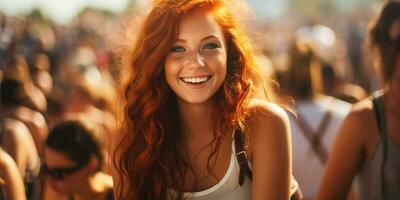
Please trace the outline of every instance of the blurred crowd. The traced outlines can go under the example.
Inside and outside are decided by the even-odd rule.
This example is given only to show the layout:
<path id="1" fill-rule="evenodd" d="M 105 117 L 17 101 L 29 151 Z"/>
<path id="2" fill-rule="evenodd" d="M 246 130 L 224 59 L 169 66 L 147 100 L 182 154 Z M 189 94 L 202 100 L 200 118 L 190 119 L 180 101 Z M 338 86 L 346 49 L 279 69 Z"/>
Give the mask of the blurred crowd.
<path id="1" fill-rule="evenodd" d="M 110 156 L 108 152 L 112 136 L 116 131 L 118 102 L 116 98 L 116 87 L 119 75 L 119 64 L 114 42 L 123 30 L 120 26 L 126 16 L 89 8 L 80 13 L 70 25 L 58 25 L 35 11 L 30 14 L 19 16 L 8 16 L 0 14 L 0 157 L 0 198 L 21 199 L 107 199 L 112 195 L 112 181 L 110 177 Z M 352 15 L 340 16 L 341 20 L 331 18 L 324 21 L 310 20 L 305 17 L 296 17 L 271 21 L 258 21 L 251 26 L 255 46 L 260 51 L 259 62 L 265 70 L 265 76 L 273 77 L 277 82 L 268 84 L 273 91 L 279 88 L 279 98 L 291 97 L 297 117 L 292 116 L 293 154 L 294 174 L 298 180 L 306 198 L 315 198 L 336 132 L 353 104 L 369 96 L 371 92 L 379 88 L 378 78 L 373 71 L 373 63 L 365 46 L 367 23 L 374 14 L 370 11 Z M 7 182 L 17 185 L 12 189 L 7 189 Z"/>
<path id="2" fill-rule="evenodd" d="M 111 177 L 105 173 L 101 176 L 94 176 L 94 172 L 109 172 L 107 148 L 110 146 L 111 136 L 115 131 L 115 76 L 110 69 L 110 56 L 105 43 L 105 36 L 108 24 L 112 20 L 107 12 L 99 12 L 88 9 L 80 14 L 76 22 L 69 27 L 58 25 L 43 17 L 37 12 L 24 16 L 11 17 L 0 14 L 0 69 L 1 79 L 0 125 L 1 123 L 0 143 L 2 154 L 6 153 L 13 158 L 20 173 L 27 199 L 38 199 L 40 195 L 45 199 L 60 199 L 67 198 L 71 191 L 85 189 L 76 195 L 88 195 L 88 191 L 94 194 L 112 186 Z M 75 180 L 69 179 L 68 184 L 62 181 L 66 176 L 76 172 L 74 168 L 81 171 L 90 161 L 95 154 L 96 167 L 92 167 L 91 172 L 84 175 L 77 175 Z M 97 181 L 93 184 L 93 177 L 101 177 L 104 183 Z M 75 136 L 71 133 L 65 136 L 61 134 L 66 131 L 77 132 Z M 59 137 L 49 141 L 52 134 L 52 130 L 56 130 L 53 137 Z M 66 153 L 70 163 L 63 162 Z M 94 137 L 87 141 L 83 140 L 87 136 Z M 41 171 L 52 176 L 41 176 Z M 80 158 L 85 152 L 89 155 L 85 158 Z M 70 122 L 67 127 L 63 127 L 62 123 Z M 94 199 L 92 195 L 83 199 Z M 22 199 L 22 197 L 11 197 L 11 199 Z M 98 150 L 92 149 L 97 145 Z M 69 143 L 69 147 L 64 146 Z"/>

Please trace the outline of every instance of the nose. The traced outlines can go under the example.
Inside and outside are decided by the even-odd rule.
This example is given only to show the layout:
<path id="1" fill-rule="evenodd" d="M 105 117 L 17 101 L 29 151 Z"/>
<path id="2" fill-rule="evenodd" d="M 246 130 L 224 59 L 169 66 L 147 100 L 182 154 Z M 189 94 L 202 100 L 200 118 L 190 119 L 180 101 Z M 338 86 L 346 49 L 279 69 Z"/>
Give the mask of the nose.
<path id="1" fill-rule="evenodd" d="M 204 58 L 200 53 L 196 52 L 193 53 L 189 56 L 187 62 L 188 60 L 187 66 L 190 67 L 203 67 L 205 66 L 205 62 Z"/>

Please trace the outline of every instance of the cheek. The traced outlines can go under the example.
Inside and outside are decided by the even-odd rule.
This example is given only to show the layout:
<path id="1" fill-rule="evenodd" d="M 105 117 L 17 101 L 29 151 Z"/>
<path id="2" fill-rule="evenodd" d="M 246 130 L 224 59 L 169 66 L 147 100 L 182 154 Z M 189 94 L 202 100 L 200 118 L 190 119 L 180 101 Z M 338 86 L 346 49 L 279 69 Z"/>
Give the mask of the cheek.
<path id="1" fill-rule="evenodd" d="M 215 71 L 221 76 L 225 77 L 227 72 L 227 59 L 225 54 L 219 54 L 218 56 L 210 57 L 208 60 L 209 66 L 215 69 L 212 69 Z"/>
<path id="2" fill-rule="evenodd" d="M 166 79 L 168 84 L 170 84 L 171 81 L 176 79 L 177 75 L 179 72 L 179 62 L 175 61 L 177 60 L 167 58 L 164 64 L 164 71 L 165 79 Z"/>

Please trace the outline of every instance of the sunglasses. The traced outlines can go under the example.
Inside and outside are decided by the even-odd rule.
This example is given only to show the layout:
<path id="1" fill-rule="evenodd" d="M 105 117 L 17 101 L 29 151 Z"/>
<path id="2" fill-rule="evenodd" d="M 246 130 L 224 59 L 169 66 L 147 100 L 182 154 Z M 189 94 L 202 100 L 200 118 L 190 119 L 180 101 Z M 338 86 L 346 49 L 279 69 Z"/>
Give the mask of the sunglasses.
<path id="1" fill-rule="evenodd" d="M 57 167 L 53 168 L 49 168 L 46 164 L 43 164 L 41 168 L 41 170 L 44 174 L 48 175 L 52 178 L 57 180 L 61 180 L 80 170 L 85 165 L 78 165 L 73 167 L 65 168 Z"/>

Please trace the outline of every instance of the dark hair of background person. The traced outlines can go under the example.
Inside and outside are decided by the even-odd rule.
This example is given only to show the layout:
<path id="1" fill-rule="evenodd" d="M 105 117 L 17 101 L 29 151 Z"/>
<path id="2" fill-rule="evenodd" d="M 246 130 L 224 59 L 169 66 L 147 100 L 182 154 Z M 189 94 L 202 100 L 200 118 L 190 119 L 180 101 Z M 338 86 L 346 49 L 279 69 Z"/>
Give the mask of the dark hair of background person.
<path id="1" fill-rule="evenodd" d="M 95 129 L 91 129 L 80 121 L 70 120 L 66 120 L 54 126 L 54 128 L 50 131 L 46 141 L 45 146 L 63 154 L 75 162 L 79 165 L 84 165 L 90 162 L 93 157 L 94 156 L 99 162 L 98 170 L 100 170 L 103 164 L 104 159 L 101 144 L 102 146 L 102 142 L 98 134 Z"/>
<path id="2" fill-rule="evenodd" d="M 400 52 L 400 34 L 397 35 L 396 38 L 391 38 L 390 33 L 392 25 L 396 20 L 400 19 L 400 1 L 390 1 L 385 4 L 384 5 L 383 9 L 378 17 L 373 21 L 369 25 L 369 44 L 372 49 L 377 48 L 379 57 L 379 70 L 381 73 L 382 78 L 383 86 L 387 84 L 391 80 L 394 73 L 396 59 L 392 59 Z"/>
<path id="3" fill-rule="evenodd" d="M 289 58 L 287 71 L 283 74 L 281 74 L 281 87 L 282 91 L 292 96 L 297 99 L 308 99 L 313 97 L 316 92 L 321 92 L 322 82 L 322 77 L 319 57 L 313 49 L 311 45 L 305 42 L 295 39 L 290 45 L 288 53 Z"/>
<path id="4" fill-rule="evenodd" d="M 14 79 L 5 79 L 0 82 L 0 105 L 2 106 L 6 106 L 19 105 L 23 104 L 27 97 L 26 91 L 25 91 L 23 83 L 21 81 Z"/>

